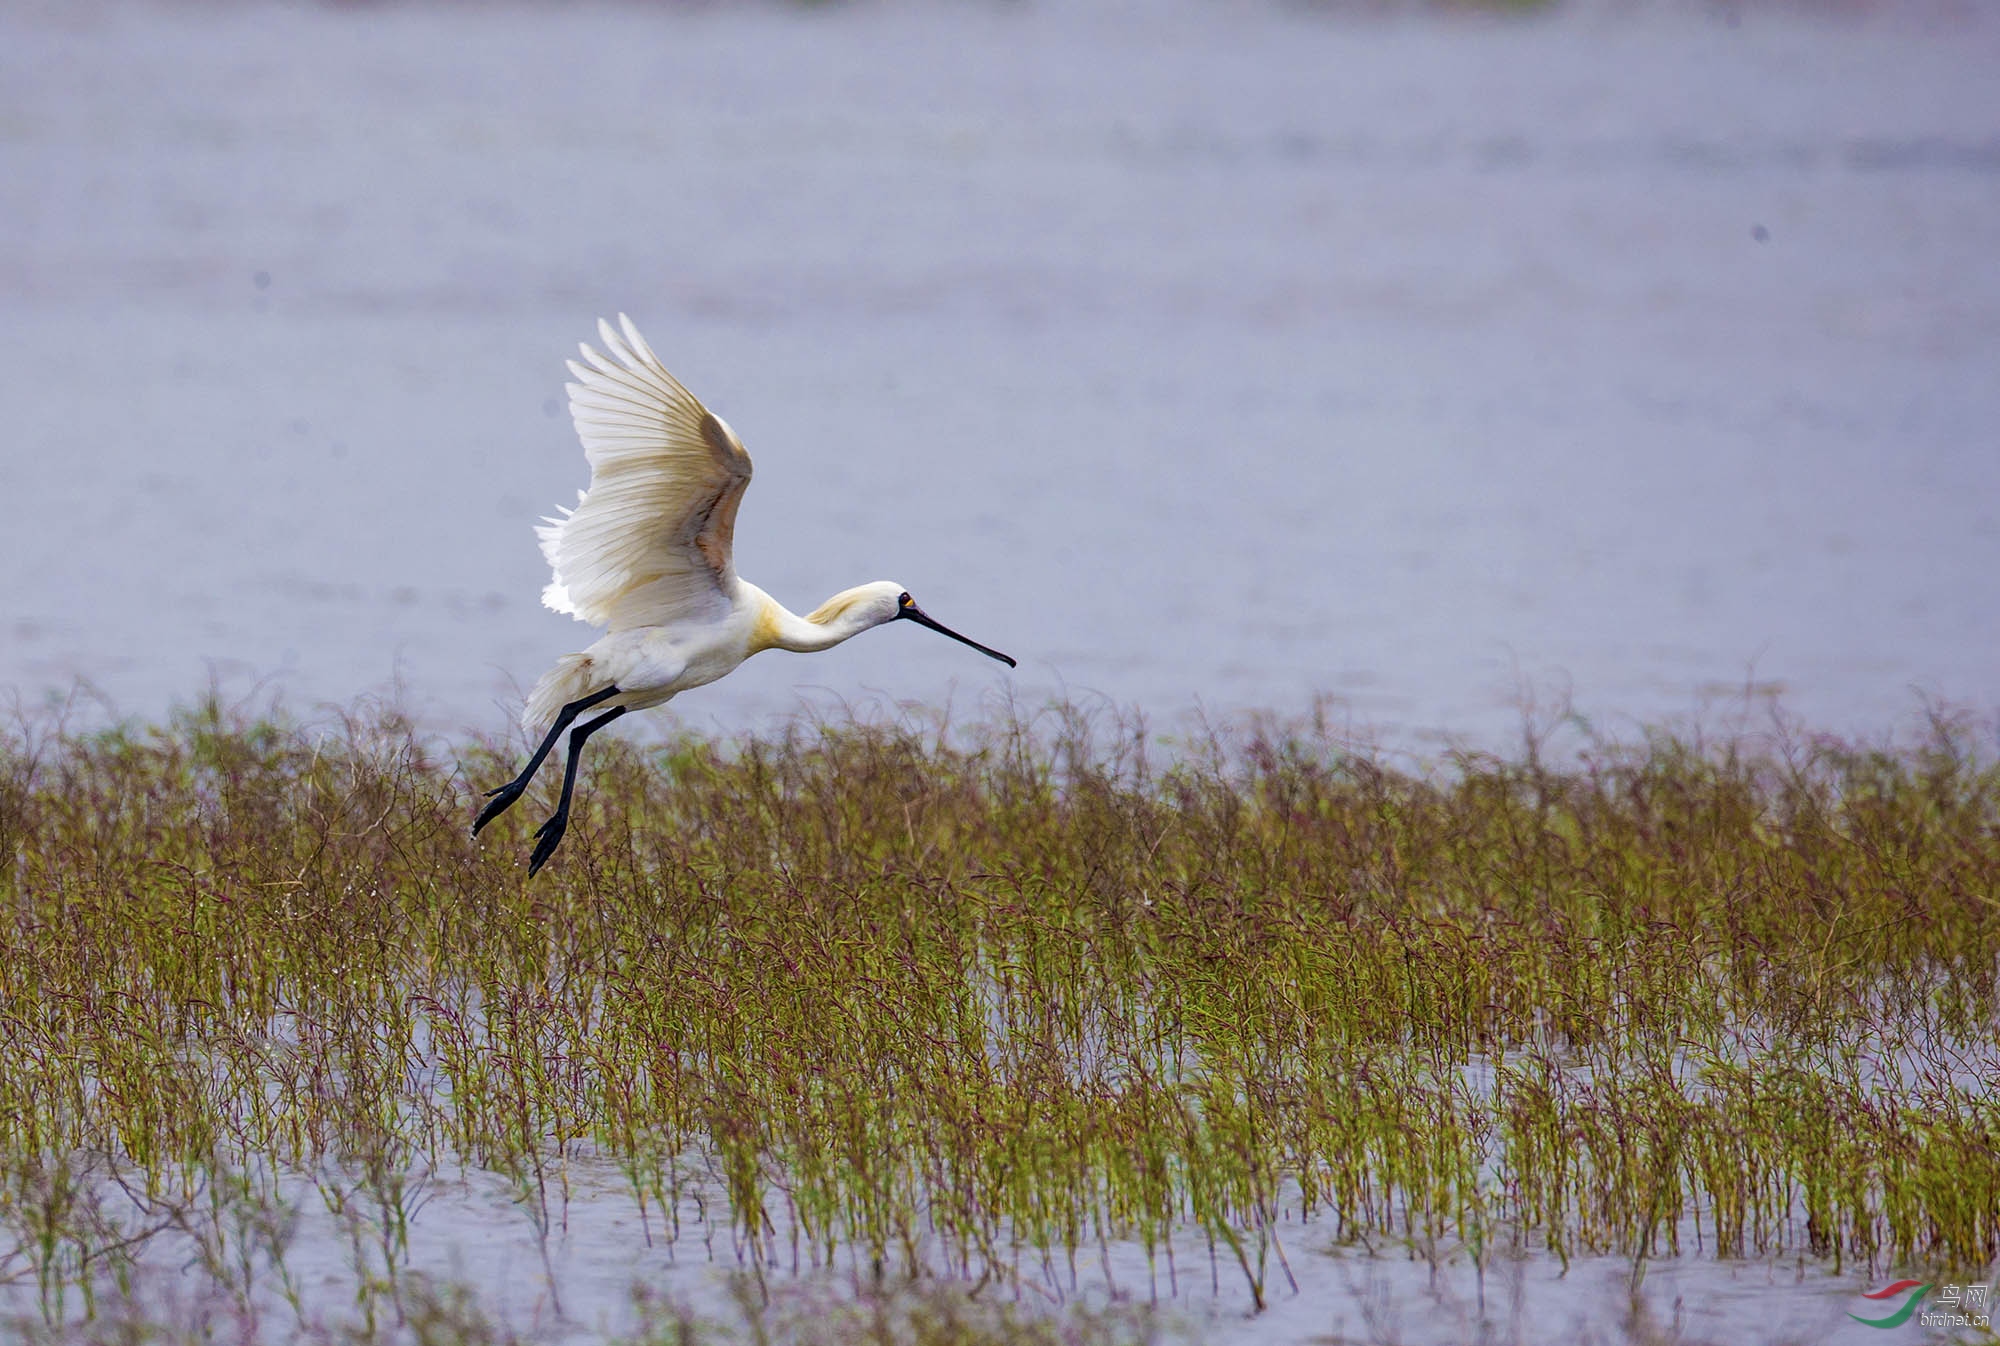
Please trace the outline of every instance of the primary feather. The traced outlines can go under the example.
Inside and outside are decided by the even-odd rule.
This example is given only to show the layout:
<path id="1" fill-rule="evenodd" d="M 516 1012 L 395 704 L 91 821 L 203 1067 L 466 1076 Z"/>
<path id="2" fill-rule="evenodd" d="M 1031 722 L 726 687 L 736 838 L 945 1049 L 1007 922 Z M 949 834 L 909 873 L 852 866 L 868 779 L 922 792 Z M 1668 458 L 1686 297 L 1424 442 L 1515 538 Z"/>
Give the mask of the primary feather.
<path id="1" fill-rule="evenodd" d="M 714 614 L 728 607 L 733 580 L 733 527 L 740 500 L 752 474 L 751 459 L 727 424 L 710 412 L 665 369 L 627 316 L 620 314 L 620 331 L 601 321 L 598 330 L 608 356 L 585 344 L 580 348 L 585 364 L 570 361 L 569 409 L 592 470 L 589 488 L 580 493 L 577 506 L 537 528 L 542 550 L 554 573 L 542 597 L 547 606 L 615 632 Z"/>

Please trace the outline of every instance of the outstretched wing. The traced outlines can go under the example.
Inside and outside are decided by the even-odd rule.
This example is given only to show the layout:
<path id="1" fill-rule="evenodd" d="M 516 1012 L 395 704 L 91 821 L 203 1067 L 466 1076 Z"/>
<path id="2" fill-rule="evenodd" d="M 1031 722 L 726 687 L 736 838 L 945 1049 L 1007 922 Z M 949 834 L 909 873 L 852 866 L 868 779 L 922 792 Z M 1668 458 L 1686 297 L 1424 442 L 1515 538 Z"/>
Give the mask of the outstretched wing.
<path id="1" fill-rule="evenodd" d="M 733 527 L 741 497 L 752 475 L 751 459 L 727 424 L 710 412 L 665 369 L 628 317 L 619 315 L 620 332 L 601 320 L 598 329 L 609 358 L 585 344 L 580 348 L 586 365 L 570 361 L 569 407 L 593 474 L 576 507 L 546 521 L 536 530 L 555 577 L 542 596 L 546 606 L 615 631 L 713 614 L 733 584 Z"/>

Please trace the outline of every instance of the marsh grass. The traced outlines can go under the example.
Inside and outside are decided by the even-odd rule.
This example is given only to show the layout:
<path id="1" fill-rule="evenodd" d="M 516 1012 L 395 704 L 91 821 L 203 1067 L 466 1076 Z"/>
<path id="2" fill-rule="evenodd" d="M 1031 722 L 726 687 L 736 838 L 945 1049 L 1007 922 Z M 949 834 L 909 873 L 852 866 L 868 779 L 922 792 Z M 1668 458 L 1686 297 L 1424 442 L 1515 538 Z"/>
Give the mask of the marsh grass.
<path id="1" fill-rule="evenodd" d="M 1152 1294 L 1230 1277 L 1259 1305 L 1290 1288 L 1304 1223 L 1365 1248 L 1438 1255 L 1788 1256 L 1971 1272 L 2000 1257 L 2000 776 L 1971 724 L 1938 714 L 1921 742 L 1875 749 L 1783 727 L 1553 746 L 1534 734 L 1512 759 L 1460 751 L 1402 770 L 1309 724 L 1158 745 L 1141 727 L 1069 708 L 957 727 L 835 716 L 742 742 L 602 743 L 562 855 L 532 884 L 522 874 L 539 795 L 472 841 L 475 788 L 508 776 L 516 745 L 438 743 L 381 709 L 317 727 L 231 710 L 212 698 L 162 724 L 72 732 L 55 716 L 24 716 L 0 746 L 0 1274 L 32 1281 L 45 1323 L 89 1319 L 160 1238 L 179 1238 L 215 1283 L 297 1301 L 285 1273 L 286 1210 L 301 1176 L 350 1233 L 363 1327 L 410 1310 L 400 1279 L 429 1173 L 503 1174 L 544 1241 L 561 1230 L 574 1163 L 615 1164 L 661 1243 L 726 1248 L 754 1280 L 839 1267 L 866 1283 L 944 1277 L 975 1286 L 1066 1285 L 1129 1239 L 1145 1249 Z M 1190 1228 L 1209 1252 L 1198 1266 L 1173 1251 Z"/>

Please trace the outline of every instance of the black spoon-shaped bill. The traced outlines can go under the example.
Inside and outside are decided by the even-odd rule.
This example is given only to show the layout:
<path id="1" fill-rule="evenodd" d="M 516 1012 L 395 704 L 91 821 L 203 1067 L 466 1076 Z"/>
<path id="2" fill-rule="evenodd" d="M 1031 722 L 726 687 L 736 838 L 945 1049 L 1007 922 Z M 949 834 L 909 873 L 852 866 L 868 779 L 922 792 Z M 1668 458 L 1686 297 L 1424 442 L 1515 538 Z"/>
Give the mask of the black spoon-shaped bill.
<path id="1" fill-rule="evenodd" d="M 899 607 L 897 617 L 911 620 L 951 638 L 1011 667 L 1017 667 L 1016 659 L 971 639 L 937 621 L 921 610 L 908 596 L 904 595 Z"/>

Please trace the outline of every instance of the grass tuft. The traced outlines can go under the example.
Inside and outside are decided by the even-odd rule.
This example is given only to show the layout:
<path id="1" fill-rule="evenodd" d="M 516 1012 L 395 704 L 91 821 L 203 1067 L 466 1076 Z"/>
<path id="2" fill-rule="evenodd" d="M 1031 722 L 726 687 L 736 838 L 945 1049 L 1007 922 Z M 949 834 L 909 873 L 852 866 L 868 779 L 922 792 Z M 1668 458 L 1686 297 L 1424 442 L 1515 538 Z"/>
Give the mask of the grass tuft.
<path id="1" fill-rule="evenodd" d="M 574 1162 L 614 1163 L 663 1241 L 702 1224 L 753 1271 L 1064 1284 L 1132 1239 L 1164 1278 L 1230 1276 L 1259 1303 L 1289 1287 L 1303 1219 L 1371 1248 L 1772 1257 L 1972 1271 L 2000 1258 L 2000 777 L 1973 725 L 1938 716 L 1923 742 L 1890 750 L 1795 731 L 1584 742 L 1559 762 L 1540 744 L 1511 759 L 1464 752 L 1409 770 L 1305 728 L 1218 736 L 1162 753 L 1139 729 L 1070 708 L 957 729 L 835 718 L 740 742 L 605 743 L 587 767 L 567 847 L 534 884 L 518 866 L 544 797 L 469 838 L 477 787 L 509 776 L 514 749 L 432 742 L 390 711 L 314 728 L 209 701 L 159 724 L 83 733 L 29 718 L 0 744 L 0 1269 L 33 1279 L 46 1323 L 88 1315 L 158 1236 L 192 1240 L 217 1278 L 282 1284 L 285 1181 L 307 1176 L 329 1212 L 351 1212 L 357 1262 L 395 1303 L 425 1173 L 474 1169 L 505 1176 L 544 1236 L 561 1224 Z M 1173 1265 L 1173 1238 L 1195 1228 L 1213 1251 L 1208 1267 Z"/>

